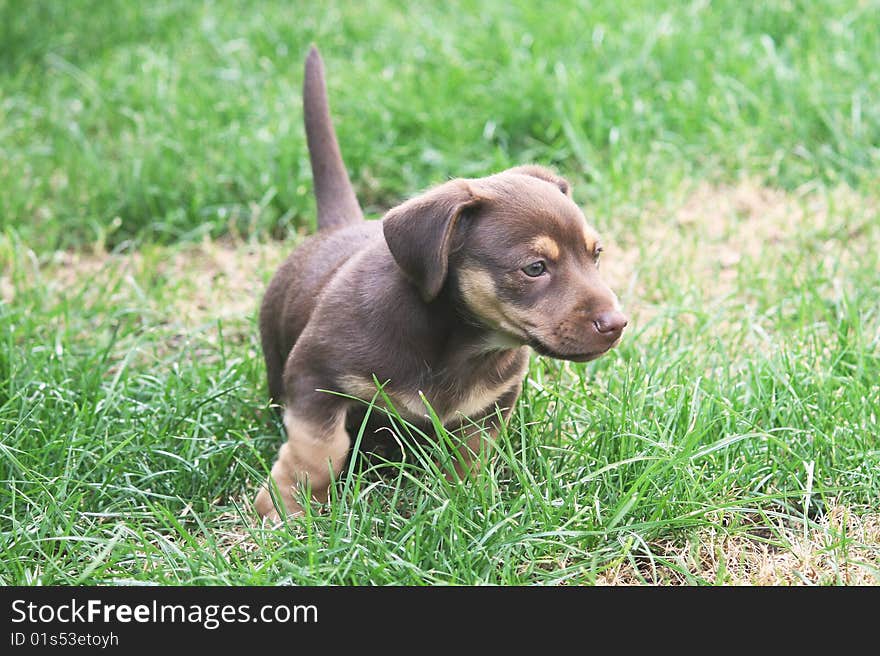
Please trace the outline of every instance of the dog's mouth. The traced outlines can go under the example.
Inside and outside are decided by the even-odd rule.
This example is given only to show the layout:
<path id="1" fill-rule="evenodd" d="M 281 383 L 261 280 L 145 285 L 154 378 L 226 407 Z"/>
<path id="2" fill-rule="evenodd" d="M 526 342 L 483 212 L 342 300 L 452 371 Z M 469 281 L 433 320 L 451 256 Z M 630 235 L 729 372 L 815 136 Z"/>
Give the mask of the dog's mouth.
<path id="1" fill-rule="evenodd" d="M 608 351 L 613 346 L 617 343 L 616 341 L 611 343 L 606 347 L 598 350 L 582 352 L 564 353 L 550 347 L 529 332 L 528 345 L 540 355 L 552 358 L 576 362 L 587 362 L 596 359 Z"/>
<path id="2" fill-rule="evenodd" d="M 575 362 L 587 362 L 595 359 L 599 357 L 609 350 L 608 348 L 598 351 L 594 351 L 579 353 L 562 353 L 555 350 L 536 340 L 530 340 L 529 345 L 534 350 L 540 355 L 553 358 Z"/>
<path id="3" fill-rule="evenodd" d="M 534 330 L 537 326 L 530 323 L 515 322 L 503 314 L 507 325 L 494 326 L 495 342 L 507 348 L 523 345 L 527 345 L 540 355 L 551 358 L 575 362 L 587 362 L 597 359 L 619 343 L 619 338 L 595 350 L 579 352 L 563 352 L 549 346 L 534 334 Z"/>

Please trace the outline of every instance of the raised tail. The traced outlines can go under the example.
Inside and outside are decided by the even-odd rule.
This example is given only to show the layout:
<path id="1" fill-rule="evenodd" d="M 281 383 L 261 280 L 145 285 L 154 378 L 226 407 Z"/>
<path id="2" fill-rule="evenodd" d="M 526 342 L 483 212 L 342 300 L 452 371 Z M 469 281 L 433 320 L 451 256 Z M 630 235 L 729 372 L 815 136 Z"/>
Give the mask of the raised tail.
<path id="1" fill-rule="evenodd" d="M 312 46 L 306 59 L 303 92 L 304 120 L 317 206 L 317 224 L 319 230 L 333 228 L 363 220 L 363 214 L 349 179 L 340 151 L 330 115 L 325 84 L 323 63 L 317 48 Z"/>

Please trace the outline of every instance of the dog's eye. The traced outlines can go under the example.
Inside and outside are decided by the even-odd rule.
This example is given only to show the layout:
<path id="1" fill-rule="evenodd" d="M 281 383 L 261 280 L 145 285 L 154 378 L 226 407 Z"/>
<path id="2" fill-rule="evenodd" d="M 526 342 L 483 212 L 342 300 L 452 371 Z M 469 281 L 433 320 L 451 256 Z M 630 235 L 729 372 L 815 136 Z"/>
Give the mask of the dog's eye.
<path id="1" fill-rule="evenodd" d="M 600 256 L 604 249 L 602 246 L 596 246 L 594 250 L 594 261 L 597 265 L 598 264 L 600 257 Z"/>
<path id="2" fill-rule="evenodd" d="M 522 268 L 522 270 L 527 276 L 532 277 L 537 277 L 543 274 L 546 270 L 546 264 L 542 261 L 536 261 Z"/>

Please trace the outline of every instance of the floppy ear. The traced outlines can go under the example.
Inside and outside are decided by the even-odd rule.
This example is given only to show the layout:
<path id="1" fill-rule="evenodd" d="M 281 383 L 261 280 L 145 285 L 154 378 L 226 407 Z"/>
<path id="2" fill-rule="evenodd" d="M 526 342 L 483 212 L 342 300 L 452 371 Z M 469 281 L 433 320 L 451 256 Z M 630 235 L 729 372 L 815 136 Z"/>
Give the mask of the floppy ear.
<path id="1" fill-rule="evenodd" d="M 418 287 L 425 302 L 433 300 L 439 294 L 447 275 L 449 251 L 455 226 L 462 211 L 475 206 L 482 201 L 466 180 L 457 179 L 439 186 L 390 210 L 383 219 L 383 230 L 386 242 L 397 264 L 411 281 Z"/>
<path id="2" fill-rule="evenodd" d="M 525 165 L 506 170 L 505 173 L 509 173 L 527 175 L 541 179 L 557 186 L 566 196 L 571 197 L 571 190 L 569 182 L 551 170 L 545 167 L 537 165 Z"/>

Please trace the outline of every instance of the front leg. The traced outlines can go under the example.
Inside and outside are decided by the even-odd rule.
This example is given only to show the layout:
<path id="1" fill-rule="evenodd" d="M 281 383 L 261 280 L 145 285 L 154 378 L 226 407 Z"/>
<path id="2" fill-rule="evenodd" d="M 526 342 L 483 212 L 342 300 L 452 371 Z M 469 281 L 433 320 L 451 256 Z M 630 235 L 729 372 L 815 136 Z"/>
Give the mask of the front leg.
<path id="1" fill-rule="evenodd" d="M 280 499 L 288 514 L 301 514 L 304 510 L 295 498 L 299 489 L 310 488 L 312 497 L 323 503 L 327 501 L 329 486 L 333 477 L 338 477 L 344 465 L 350 446 L 350 439 L 345 427 L 345 407 L 323 399 L 317 403 L 313 393 L 286 406 L 284 413 L 284 421 L 288 440 L 280 449 L 278 458 L 272 467 L 270 480 L 259 490 L 255 502 L 255 508 L 260 515 L 271 520 L 278 520 L 279 514 L 275 507 L 269 487 L 276 484 Z"/>
<path id="2" fill-rule="evenodd" d="M 485 452 L 488 446 L 488 439 L 496 439 L 500 428 L 498 409 L 500 410 L 501 420 L 507 423 L 522 389 L 522 381 L 516 381 L 511 388 L 500 397 L 492 407 L 482 413 L 482 415 L 471 423 L 463 420 L 461 428 L 455 431 L 463 443 L 458 449 L 454 465 L 456 474 L 459 480 L 475 476 L 485 456 Z M 446 478 L 453 480 L 450 471 Z M 485 426 L 485 430 L 481 430 L 478 426 Z"/>

